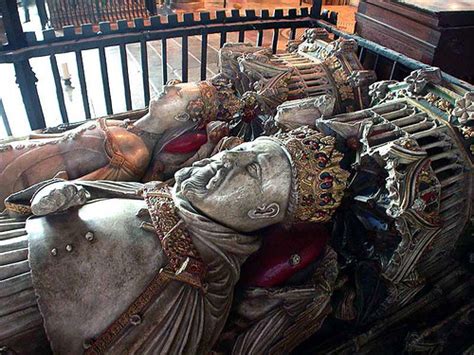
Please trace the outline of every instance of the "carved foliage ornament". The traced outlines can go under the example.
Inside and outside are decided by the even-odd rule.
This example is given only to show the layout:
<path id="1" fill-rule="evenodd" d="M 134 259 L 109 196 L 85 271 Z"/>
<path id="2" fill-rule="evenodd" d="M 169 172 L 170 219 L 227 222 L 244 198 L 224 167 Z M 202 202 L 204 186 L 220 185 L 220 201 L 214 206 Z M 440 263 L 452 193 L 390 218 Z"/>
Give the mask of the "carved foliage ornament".
<path id="1" fill-rule="evenodd" d="M 384 80 L 382 81 L 378 81 L 374 83 L 369 86 L 369 95 L 371 99 L 371 105 L 379 104 L 379 103 L 383 102 L 389 92 L 389 87 L 399 82 L 392 80 Z"/>
<path id="2" fill-rule="evenodd" d="M 374 71 L 370 70 L 357 70 L 359 71 L 355 71 L 350 74 L 348 79 L 349 83 L 352 87 L 357 88 L 363 86 L 367 86 L 371 83 L 373 83 L 376 79 L 376 75 Z"/>
<path id="3" fill-rule="evenodd" d="M 453 109 L 453 105 L 447 100 L 438 96 L 431 92 L 424 96 L 424 99 L 429 103 L 447 114 L 451 114 Z"/>
<path id="4" fill-rule="evenodd" d="M 354 101 L 355 99 L 354 90 L 349 79 L 349 75 L 346 72 L 343 63 L 338 57 L 332 56 L 325 60 L 323 64 L 327 67 L 333 78 L 336 84 L 341 101 Z M 353 109 L 347 110 L 352 111 Z"/>
<path id="5" fill-rule="evenodd" d="M 409 85 L 407 90 L 409 95 L 414 96 L 420 95 L 424 90 L 426 86 L 430 83 L 435 84 L 440 84 L 442 80 L 441 72 L 439 68 L 429 67 L 413 71 L 409 76 L 405 78 L 405 82 Z"/>
<path id="6" fill-rule="evenodd" d="M 325 51 L 326 44 L 323 44 L 329 40 L 329 33 L 325 29 L 321 28 L 309 28 L 311 29 L 306 29 L 303 35 L 303 41 L 299 43 L 298 50 L 302 52 L 314 52 L 320 50 Z M 328 55 L 325 53 L 325 57 Z"/>
<path id="7" fill-rule="evenodd" d="M 348 39 L 340 38 L 339 39 L 331 42 L 328 46 L 328 55 L 347 53 L 354 53 L 357 51 L 358 45 L 356 41 L 352 39 Z"/>
<path id="8" fill-rule="evenodd" d="M 440 207 L 439 203 L 441 191 L 441 185 L 432 168 L 430 159 L 426 158 L 426 153 L 418 145 L 416 141 L 408 138 L 402 138 L 390 145 L 388 150 L 379 153 L 385 162 L 385 167 L 390 175 L 385 179 L 390 203 L 386 207 L 387 214 L 396 219 L 395 225 L 403 239 L 395 251 L 384 272 L 385 277 L 395 283 L 401 282 L 413 270 L 414 266 L 430 242 L 439 233 L 440 219 Z"/>
<path id="9" fill-rule="evenodd" d="M 235 114 L 241 110 L 242 103 L 235 94 L 232 84 L 229 80 L 219 76 L 212 79 L 211 80 L 213 86 L 217 89 L 218 111 L 218 119 L 228 122 L 232 120 Z"/>
<path id="10" fill-rule="evenodd" d="M 457 118 L 460 124 L 466 124 L 469 122 L 474 122 L 474 92 L 468 92 L 461 98 L 456 100 L 454 109 L 452 111 L 452 115 Z"/>
<path id="11" fill-rule="evenodd" d="M 318 27 L 314 28 L 309 28 L 305 30 L 303 35 L 303 39 L 309 43 L 313 43 L 318 39 L 328 39 L 329 35 L 328 31 L 322 28 Z"/>

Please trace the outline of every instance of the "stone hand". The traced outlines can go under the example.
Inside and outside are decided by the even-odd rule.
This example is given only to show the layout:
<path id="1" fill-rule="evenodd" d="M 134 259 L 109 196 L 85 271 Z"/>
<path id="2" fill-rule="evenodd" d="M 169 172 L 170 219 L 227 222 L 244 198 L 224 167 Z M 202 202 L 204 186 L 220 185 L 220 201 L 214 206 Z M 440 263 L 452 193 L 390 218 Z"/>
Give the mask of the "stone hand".
<path id="1" fill-rule="evenodd" d="M 81 206 L 85 204 L 88 198 L 88 193 L 82 186 L 78 186 L 71 182 L 58 182 L 46 186 L 37 192 L 32 200 L 31 207 L 32 212 L 34 215 L 41 216 L 63 211 L 76 206 Z"/>

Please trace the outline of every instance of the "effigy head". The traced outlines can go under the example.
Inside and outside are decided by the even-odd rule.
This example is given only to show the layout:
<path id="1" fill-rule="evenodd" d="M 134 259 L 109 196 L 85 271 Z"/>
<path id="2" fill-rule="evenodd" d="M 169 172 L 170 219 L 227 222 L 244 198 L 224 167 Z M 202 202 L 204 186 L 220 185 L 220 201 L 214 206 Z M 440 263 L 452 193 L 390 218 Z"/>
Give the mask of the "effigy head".
<path id="1" fill-rule="evenodd" d="M 340 204 L 349 174 L 338 165 L 343 155 L 335 149 L 335 138 L 324 135 L 307 127 L 303 127 L 285 134 L 269 137 L 261 137 L 252 142 L 242 144 L 228 151 L 222 152 L 209 159 L 205 159 L 177 172 L 176 176 L 175 194 L 184 196 L 195 208 L 215 221 L 239 231 L 248 232 L 260 229 L 276 223 L 321 222 L 329 221 L 334 211 Z"/>
<path id="2" fill-rule="evenodd" d="M 176 179 L 175 192 L 182 195 L 198 210 L 217 222 L 237 230 L 247 232 L 260 229 L 269 225 L 275 224 L 284 220 L 288 206 L 292 177 L 290 160 L 286 152 L 275 141 L 258 139 L 254 141 L 242 144 L 230 150 L 222 152 L 210 158 L 194 163 L 192 167 L 182 169 L 175 174 Z"/>
<path id="3" fill-rule="evenodd" d="M 193 124 L 199 128 L 203 128 L 207 123 L 216 119 L 218 108 L 218 100 L 216 88 L 210 83 L 206 81 L 189 83 L 171 82 L 164 86 L 162 91 L 157 98 L 150 101 L 150 116 L 154 121 L 156 117 L 156 123 L 161 131 L 179 127 L 187 123 Z"/>

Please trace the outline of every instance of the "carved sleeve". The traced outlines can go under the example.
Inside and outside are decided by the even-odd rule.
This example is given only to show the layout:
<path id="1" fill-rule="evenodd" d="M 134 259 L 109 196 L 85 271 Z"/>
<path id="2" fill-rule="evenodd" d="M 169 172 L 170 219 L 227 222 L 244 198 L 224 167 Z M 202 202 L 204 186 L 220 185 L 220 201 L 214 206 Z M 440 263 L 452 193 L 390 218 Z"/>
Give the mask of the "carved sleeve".
<path id="1" fill-rule="evenodd" d="M 91 199 L 108 198 L 119 198 L 142 199 L 141 194 L 141 190 L 144 184 L 137 182 L 110 181 L 106 180 L 92 181 L 82 181 L 77 180 L 74 183 L 85 188 L 91 195 Z"/>
<path id="2" fill-rule="evenodd" d="M 141 190 L 143 184 L 135 182 L 94 181 L 83 181 L 75 180 L 74 184 L 84 187 L 90 195 L 90 200 L 105 198 L 120 198 L 141 199 Z M 16 216 L 20 215 L 27 216 L 31 214 L 31 201 L 37 192 L 43 188 L 51 184 L 64 181 L 63 179 L 50 179 L 34 185 L 11 195 L 5 200 L 6 211 L 12 216 Z"/>
<path id="3" fill-rule="evenodd" d="M 312 282 L 305 286 L 299 287 L 267 289 L 257 288 L 249 290 L 244 293 L 243 298 L 236 306 L 237 319 L 235 325 L 247 328 L 237 335 L 232 351 L 233 354 L 286 354 L 319 329 L 326 317 L 331 311 L 330 300 L 338 272 L 336 254 L 329 246 L 321 263 L 312 278 Z"/>

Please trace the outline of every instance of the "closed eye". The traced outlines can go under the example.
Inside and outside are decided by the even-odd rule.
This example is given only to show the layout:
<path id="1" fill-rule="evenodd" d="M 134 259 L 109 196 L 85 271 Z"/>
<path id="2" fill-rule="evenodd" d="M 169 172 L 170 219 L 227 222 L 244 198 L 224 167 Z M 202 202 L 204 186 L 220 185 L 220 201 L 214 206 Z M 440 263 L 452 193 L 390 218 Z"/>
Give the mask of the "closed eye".
<path id="1" fill-rule="evenodd" d="M 249 163 L 251 164 L 247 165 L 246 169 L 250 176 L 251 176 L 255 179 L 260 181 L 261 179 L 261 169 L 260 165 L 254 162 L 255 163 Z"/>

